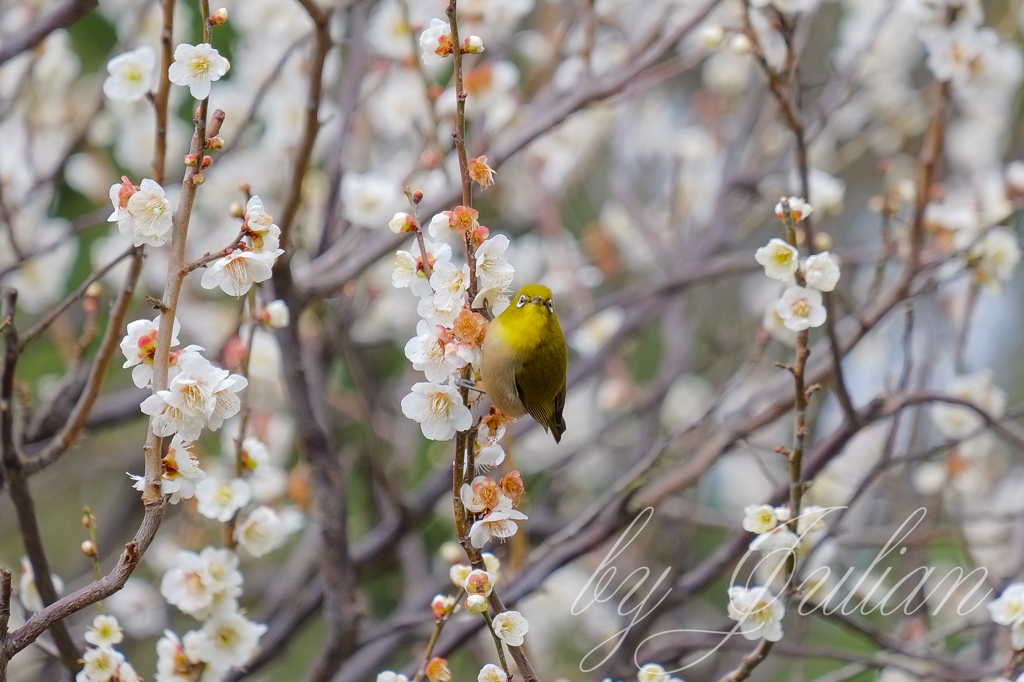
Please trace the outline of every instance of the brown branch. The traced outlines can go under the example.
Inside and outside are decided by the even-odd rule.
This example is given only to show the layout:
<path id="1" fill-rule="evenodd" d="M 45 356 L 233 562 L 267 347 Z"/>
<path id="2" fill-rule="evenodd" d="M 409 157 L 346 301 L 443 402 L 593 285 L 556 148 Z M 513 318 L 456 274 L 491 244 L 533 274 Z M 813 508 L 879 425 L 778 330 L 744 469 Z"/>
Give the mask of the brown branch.
<path id="1" fill-rule="evenodd" d="M 330 34 L 330 12 L 323 9 L 313 0 L 296 0 L 304 7 L 316 26 L 314 49 L 309 68 L 310 75 L 303 131 L 291 172 L 291 181 L 283 203 L 282 216 L 278 224 L 281 228 L 280 245 L 285 252 L 275 265 L 275 271 L 288 267 L 291 254 L 289 239 L 301 201 L 301 190 L 303 181 L 316 138 L 320 129 L 319 110 L 323 87 L 323 71 L 326 58 L 333 45 Z"/>
<path id="2" fill-rule="evenodd" d="M 719 682 L 739 682 L 748 678 L 755 668 L 763 662 L 773 648 L 774 643 L 767 640 L 762 639 L 758 645 L 751 653 L 744 657 L 738 666 L 729 673 L 720 678 Z"/>
<path id="3" fill-rule="evenodd" d="M 0 65 L 16 56 L 35 47 L 48 37 L 53 32 L 71 25 L 98 6 L 98 0 L 68 0 L 64 4 L 32 25 L 12 36 L 8 36 L 0 50 Z"/>
<path id="4" fill-rule="evenodd" d="M 214 253 L 207 252 L 197 260 L 184 265 L 184 271 L 187 274 L 201 267 L 204 267 L 211 262 L 229 255 L 236 250 L 237 247 L 242 244 L 244 239 L 249 233 L 244 227 L 230 245 Z"/>
<path id="5" fill-rule="evenodd" d="M 57 461 L 77 439 L 86 423 L 100 390 L 110 362 L 119 345 L 126 315 L 132 300 L 136 284 L 142 268 L 143 260 L 140 248 L 135 250 L 125 282 L 110 314 L 104 336 L 94 359 L 82 393 L 59 433 L 51 439 L 39 453 L 26 461 L 24 467 L 26 475 L 30 475 Z"/>
<path id="6" fill-rule="evenodd" d="M 22 627 L 12 633 L 0 653 L 0 660 L 9 659 L 29 645 L 55 623 L 119 591 L 134 571 L 154 538 L 164 514 L 166 503 L 162 501 L 157 504 L 146 506 L 144 518 L 133 539 L 126 546 L 116 565 L 106 576 L 63 598 L 33 615 Z"/>
<path id="7" fill-rule="evenodd" d="M 4 291 L 2 318 L 13 320 L 3 328 L 4 352 L 2 375 L 0 379 L 0 461 L 17 518 L 25 550 L 31 564 L 38 593 L 44 605 L 51 605 L 58 599 L 40 530 L 33 500 L 15 443 L 14 426 L 14 390 L 15 374 L 18 357 L 18 340 L 13 318 L 16 307 L 17 291 L 9 288 Z M 61 662 L 68 670 L 75 671 L 79 668 L 77 650 L 64 623 L 56 622 L 50 630 L 59 651 Z"/>
<path id="8" fill-rule="evenodd" d="M 137 247 L 131 247 L 111 262 L 85 279 L 79 287 L 56 306 L 48 311 L 46 315 L 38 321 L 27 331 L 19 337 L 19 353 L 23 352 L 28 344 L 40 335 L 62 314 L 76 301 L 84 296 L 91 284 L 97 281 L 109 272 L 123 260 L 135 254 Z"/>
<path id="9" fill-rule="evenodd" d="M 161 43 L 161 63 L 160 80 L 157 92 L 152 100 L 155 109 L 156 119 L 156 130 L 154 148 L 154 156 L 152 165 L 154 181 L 162 185 L 165 179 L 166 162 L 168 106 L 170 87 L 169 73 L 168 69 L 173 61 L 173 32 L 174 16 L 176 0 L 163 0 L 163 26 L 160 39 Z"/>

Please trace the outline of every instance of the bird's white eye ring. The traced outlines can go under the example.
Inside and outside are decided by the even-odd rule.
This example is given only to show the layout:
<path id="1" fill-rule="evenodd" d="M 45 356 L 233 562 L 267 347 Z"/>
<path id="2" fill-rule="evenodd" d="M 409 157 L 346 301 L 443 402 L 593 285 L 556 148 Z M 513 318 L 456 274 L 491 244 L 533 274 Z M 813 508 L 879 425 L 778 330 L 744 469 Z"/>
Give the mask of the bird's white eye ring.
<path id="1" fill-rule="evenodd" d="M 527 299 L 525 295 L 521 295 L 518 300 L 516 306 L 517 304 L 517 308 L 521 308 L 526 304 L 527 300 Z"/>
<path id="2" fill-rule="evenodd" d="M 545 304 L 549 312 L 550 313 L 554 314 L 554 309 L 552 301 L 549 300 L 545 302 Z"/>

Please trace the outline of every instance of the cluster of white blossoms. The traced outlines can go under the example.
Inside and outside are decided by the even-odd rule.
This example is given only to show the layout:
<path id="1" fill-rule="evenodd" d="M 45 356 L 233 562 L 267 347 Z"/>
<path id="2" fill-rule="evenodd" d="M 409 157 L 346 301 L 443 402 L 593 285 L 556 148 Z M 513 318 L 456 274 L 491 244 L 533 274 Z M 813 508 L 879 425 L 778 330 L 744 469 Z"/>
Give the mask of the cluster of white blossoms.
<path id="1" fill-rule="evenodd" d="M 764 639 L 770 642 L 777 642 L 783 637 L 781 622 L 785 615 L 786 609 L 780 598 L 772 593 L 767 587 L 756 586 L 750 589 L 739 585 L 730 588 L 728 592 L 729 597 L 728 612 L 729 618 L 738 622 L 739 632 L 748 640 Z"/>
<path id="2" fill-rule="evenodd" d="M 209 96 L 212 82 L 218 80 L 227 73 L 230 67 L 228 60 L 209 44 L 204 43 L 195 46 L 188 44 L 179 44 L 174 51 L 174 62 L 168 67 L 168 76 L 171 83 L 188 88 L 194 98 L 201 100 Z M 108 75 L 103 84 L 104 94 L 111 100 L 133 102 L 141 99 L 151 90 L 156 58 L 151 48 L 143 46 L 131 51 L 116 56 L 107 63 Z"/>
<path id="3" fill-rule="evenodd" d="M 1024 650 L 1024 583 L 1016 582 L 1007 586 L 998 598 L 987 605 L 991 618 L 998 625 L 1010 626 L 1012 647 L 1016 651 Z"/>
<path id="4" fill-rule="evenodd" d="M 770 328 L 781 325 L 793 333 L 824 325 L 827 314 L 822 299 L 822 292 L 829 292 L 834 290 L 840 278 L 840 270 L 837 258 L 827 251 L 812 255 L 801 261 L 798 249 L 784 240 L 775 237 L 764 246 L 756 249 L 755 260 L 763 266 L 767 276 L 788 285 L 781 298 L 770 304 L 765 316 L 765 325 Z M 776 215 L 784 221 L 800 222 L 812 212 L 812 206 L 798 197 L 792 197 L 776 205 Z M 799 272 L 803 285 L 797 284 L 796 277 Z"/>
<path id="5" fill-rule="evenodd" d="M 93 646 L 86 649 L 82 658 L 83 668 L 76 676 L 76 682 L 138 682 L 139 678 L 131 664 L 125 660 L 125 656 L 113 647 L 122 642 L 124 637 L 122 629 L 114 616 L 100 614 L 95 617 L 90 628 L 84 634 L 85 641 Z"/>
<path id="6" fill-rule="evenodd" d="M 447 57 L 452 55 L 455 48 L 451 34 L 451 28 L 449 22 L 445 20 L 434 18 L 427 29 L 422 32 L 419 41 L 421 51 L 421 57 L 424 64 L 431 65 L 439 64 Z M 484 51 L 483 42 L 480 37 L 472 35 L 465 38 L 462 42 L 461 53 L 480 53 Z"/>
<path id="7" fill-rule="evenodd" d="M 204 427 L 217 431 L 226 419 L 238 413 L 241 407 L 240 399 L 236 394 L 247 386 L 248 382 L 246 378 L 215 366 L 197 350 L 186 351 L 178 356 L 173 367 L 169 368 L 170 379 L 167 389 L 158 391 L 144 400 L 141 405 L 142 412 L 151 416 L 154 433 L 159 436 L 177 436 L 187 443 L 195 442 Z"/>
<path id="8" fill-rule="evenodd" d="M 109 192 L 110 200 L 113 206 L 113 212 L 108 218 L 108 222 L 116 222 L 119 232 L 124 236 L 133 240 L 135 246 L 147 245 L 155 247 L 161 246 L 168 241 L 172 228 L 172 210 L 163 188 L 152 179 L 144 178 L 139 186 L 134 186 L 126 176 L 122 176 L 122 183 L 111 185 Z"/>
<path id="9" fill-rule="evenodd" d="M 787 553 L 794 552 L 814 539 L 814 535 L 825 528 L 824 519 L 829 510 L 813 505 L 804 507 L 796 521 L 795 533 L 790 527 L 791 514 L 789 506 L 775 507 L 768 505 L 749 505 L 744 510 L 743 529 L 758 536 L 749 544 L 751 550 L 769 554 L 779 551 Z"/>
<path id="10" fill-rule="evenodd" d="M 421 254 L 418 238 L 409 251 L 398 251 L 392 281 L 396 288 L 408 288 L 420 299 L 416 310 L 421 317 L 416 334 L 405 346 L 405 354 L 415 368 L 424 372 L 428 381 L 415 384 L 402 402 L 403 414 L 420 424 L 424 436 L 432 440 L 445 441 L 473 426 L 474 418 L 455 383 L 456 374 L 467 367 L 478 372 L 487 320 L 472 309 L 489 305 L 496 315 L 508 305 L 514 269 L 505 256 L 510 243 L 507 237 L 499 235 L 489 238 L 489 229 L 479 224 L 477 210 L 459 205 L 453 210 L 440 213 L 429 223 L 429 233 L 437 242 L 422 240 L 426 254 Z M 471 277 L 469 265 L 452 263 L 452 247 L 440 242 L 453 234 L 459 234 L 475 252 L 475 276 L 480 292 L 474 301 L 467 300 Z M 502 424 L 478 436 L 477 448 L 480 465 L 485 466 L 501 463 L 504 455 L 497 443 L 504 431 Z M 421 228 L 409 214 L 399 213 L 390 223 L 391 230 L 399 233 L 414 232 L 422 239 Z"/>
<path id="11" fill-rule="evenodd" d="M 265 210 L 262 202 L 258 196 L 253 196 L 248 200 L 244 213 L 243 232 L 252 244 L 240 243 L 227 255 L 216 260 L 204 273 L 201 282 L 202 286 L 207 289 L 221 288 L 226 294 L 238 297 L 246 294 L 254 284 L 262 282 L 270 278 L 272 274 L 272 268 L 277 258 L 285 252 L 279 247 L 281 230 Z"/>
<path id="12" fill-rule="evenodd" d="M 195 678 L 201 673 L 202 679 L 214 682 L 223 678 L 231 668 L 242 666 L 251 658 L 267 626 L 249 621 L 239 609 L 237 598 L 241 595 L 243 578 L 238 568 L 238 557 L 231 550 L 206 547 L 199 554 L 183 550 L 177 553 L 172 567 L 162 576 L 160 592 L 167 601 L 203 623 L 202 627 L 188 632 L 180 639 L 172 631 L 167 631 L 157 644 L 157 682 L 178 682 Z"/>

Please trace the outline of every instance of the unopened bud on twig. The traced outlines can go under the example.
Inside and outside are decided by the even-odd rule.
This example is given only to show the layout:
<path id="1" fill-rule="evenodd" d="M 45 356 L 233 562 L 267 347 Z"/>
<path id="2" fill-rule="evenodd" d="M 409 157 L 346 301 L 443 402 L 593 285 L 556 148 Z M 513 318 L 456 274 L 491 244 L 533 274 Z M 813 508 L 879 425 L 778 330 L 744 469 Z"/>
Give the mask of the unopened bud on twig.
<path id="1" fill-rule="evenodd" d="M 212 165 L 213 161 L 212 157 L 205 155 L 202 160 L 200 168 L 204 170 L 208 168 Z"/>
<path id="2" fill-rule="evenodd" d="M 81 551 L 87 556 L 91 557 L 96 555 L 96 548 L 94 544 L 91 540 L 84 540 L 81 545 Z"/>
<path id="3" fill-rule="evenodd" d="M 222 7 L 216 10 L 210 17 L 210 23 L 215 26 L 219 26 L 222 25 L 228 21 L 228 13 L 227 9 Z"/>
<path id="4" fill-rule="evenodd" d="M 243 205 L 239 202 L 232 202 L 229 209 L 231 215 L 236 218 L 244 218 L 244 209 Z"/>
<path id="5" fill-rule="evenodd" d="M 205 176 L 201 173 L 196 173 L 192 178 L 192 183 L 197 186 L 203 184 L 205 181 Z"/>
<path id="6" fill-rule="evenodd" d="M 184 157 L 184 164 L 188 167 L 193 167 L 197 165 L 198 161 L 197 156 L 192 154 L 189 154 Z"/>
<path id="7" fill-rule="evenodd" d="M 212 136 L 207 141 L 207 148 L 213 150 L 218 150 L 222 148 L 224 144 L 224 140 L 219 136 Z"/>
<path id="8" fill-rule="evenodd" d="M 422 200 L 424 195 L 422 190 L 416 189 L 412 195 L 412 199 L 415 204 L 419 204 Z"/>

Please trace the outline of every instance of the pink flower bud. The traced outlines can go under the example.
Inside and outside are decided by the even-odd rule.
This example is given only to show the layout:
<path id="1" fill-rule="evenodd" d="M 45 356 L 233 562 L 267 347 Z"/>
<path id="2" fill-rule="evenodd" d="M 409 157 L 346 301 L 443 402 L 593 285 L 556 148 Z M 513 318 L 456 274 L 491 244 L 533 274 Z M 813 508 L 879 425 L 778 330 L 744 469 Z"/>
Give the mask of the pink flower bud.
<path id="1" fill-rule="evenodd" d="M 216 10 L 210 17 L 210 23 L 215 26 L 219 26 L 222 25 L 228 21 L 228 13 L 227 9 L 222 7 Z"/>
<path id="2" fill-rule="evenodd" d="M 196 173 L 192 178 L 192 183 L 197 186 L 203 184 L 205 181 L 205 176 L 201 173 Z"/>
<path id="3" fill-rule="evenodd" d="M 195 167 L 198 162 L 197 155 L 189 154 L 184 157 L 184 164 L 188 167 Z"/>
<path id="4" fill-rule="evenodd" d="M 201 169 L 205 170 L 211 166 L 213 162 L 213 160 L 210 156 L 206 155 L 202 158 Z"/>
<path id="5" fill-rule="evenodd" d="M 224 139 L 218 136 L 213 136 L 208 139 L 206 145 L 208 149 L 217 150 L 221 149 L 224 145 Z"/>
<path id="6" fill-rule="evenodd" d="M 434 616 L 436 620 L 440 620 L 447 614 L 451 612 L 454 606 L 455 602 L 454 598 L 440 594 L 438 594 L 432 599 L 431 608 Z"/>

